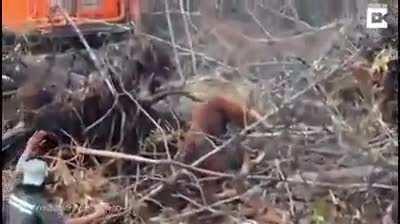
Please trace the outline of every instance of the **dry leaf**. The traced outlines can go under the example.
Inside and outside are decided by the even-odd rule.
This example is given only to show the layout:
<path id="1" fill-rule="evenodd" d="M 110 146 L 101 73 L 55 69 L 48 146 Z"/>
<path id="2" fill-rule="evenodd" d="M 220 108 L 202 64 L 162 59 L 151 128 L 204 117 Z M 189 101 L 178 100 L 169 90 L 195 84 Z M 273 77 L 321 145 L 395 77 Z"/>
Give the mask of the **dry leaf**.
<path id="1" fill-rule="evenodd" d="M 285 213 L 279 209 L 274 207 L 265 200 L 262 196 L 262 189 L 256 186 L 244 194 L 241 200 L 244 202 L 244 207 L 241 211 L 243 215 L 247 216 L 247 217 L 256 221 L 261 224 L 281 224 L 288 223 L 287 217 Z"/>
<path id="2" fill-rule="evenodd" d="M 75 182 L 75 180 L 70 171 L 64 160 L 58 159 L 53 171 L 55 176 L 56 180 L 60 181 L 66 186 L 68 186 Z"/>

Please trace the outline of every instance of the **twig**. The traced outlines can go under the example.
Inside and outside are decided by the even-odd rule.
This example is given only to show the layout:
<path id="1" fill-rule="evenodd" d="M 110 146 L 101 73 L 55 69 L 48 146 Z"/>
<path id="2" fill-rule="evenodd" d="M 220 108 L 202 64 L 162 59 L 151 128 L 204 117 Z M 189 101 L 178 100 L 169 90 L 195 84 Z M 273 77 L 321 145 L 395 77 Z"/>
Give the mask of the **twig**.
<path id="1" fill-rule="evenodd" d="M 376 183 L 371 184 L 367 183 L 355 183 L 341 184 L 328 182 L 314 181 L 303 179 L 305 180 L 301 180 L 297 178 L 288 178 L 285 180 L 289 183 L 296 184 L 305 184 L 311 187 L 312 186 L 323 187 L 332 188 L 345 189 L 360 188 L 368 191 L 368 187 L 390 190 L 396 190 L 398 186 L 394 185 L 391 185 Z M 280 178 L 273 177 L 269 177 L 262 175 L 250 175 L 246 178 L 250 180 L 267 181 L 281 181 Z"/>
<path id="2" fill-rule="evenodd" d="M 218 211 L 208 206 L 204 206 L 200 204 L 188 197 L 180 193 L 179 194 L 178 192 L 177 197 L 181 198 L 194 205 L 197 207 L 202 208 L 209 211 L 213 213 L 221 213 L 221 211 Z"/>
<path id="3" fill-rule="evenodd" d="M 197 69 L 196 65 L 197 63 L 195 55 L 193 49 L 193 43 L 187 19 L 190 15 L 191 14 L 185 13 L 185 12 L 183 4 L 183 0 L 180 0 L 180 11 L 181 11 L 184 24 L 184 27 L 187 39 L 189 44 L 192 61 L 193 73 L 196 74 L 197 74 Z"/>
<path id="4" fill-rule="evenodd" d="M 98 119 L 94 122 L 84 129 L 83 133 L 85 133 L 85 134 L 93 128 L 99 124 L 106 118 L 108 117 L 117 105 L 119 100 L 118 101 L 118 97 L 116 97 L 113 104 L 103 116 Z"/>
<path id="5" fill-rule="evenodd" d="M 157 128 L 161 133 L 163 137 L 163 142 L 167 153 L 168 159 L 170 159 L 172 158 L 170 153 L 168 144 L 167 140 L 167 136 L 164 130 L 152 117 L 142 106 L 132 95 L 123 88 L 124 93 L 128 96 L 130 100 L 134 102 L 138 108 L 144 115 L 150 119 L 150 120 Z"/>
<path id="6" fill-rule="evenodd" d="M 164 90 L 166 91 L 162 91 L 150 96 L 149 98 L 140 99 L 140 101 L 144 103 L 145 105 L 152 106 L 152 105 L 169 96 L 176 95 L 178 95 L 186 97 L 196 102 L 200 102 L 203 101 L 199 98 L 190 93 L 191 92 L 180 90 Z"/>
<path id="7" fill-rule="evenodd" d="M 287 190 L 289 200 L 290 208 L 290 212 L 293 218 L 295 215 L 295 210 L 294 205 L 292 192 L 290 190 L 288 183 L 286 181 L 287 178 L 286 177 L 283 173 L 283 172 L 280 167 L 280 161 L 277 159 L 274 160 L 274 161 L 280 177 L 284 182 L 284 184 L 283 182 L 286 192 Z"/>
<path id="8" fill-rule="evenodd" d="M 234 67 L 227 65 L 221 61 L 205 54 L 200 52 L 194 52 L 196 56 L 197 55 L 203 58 L 208 61 L 213 62 L 219 65 L 229 69 L 236 69 L 236 67 Z M 166 44 L 170 46 L 172 46 L 174 45 L 170 42 L 163 39 L 149 34 L 143 33 L 138 33 L 138 35 L 142 35 L 149 38 Z M 191 52 L 190 49 L 177 45 L 175 45 L 176 49 L 189 53 Z"/>
<path id="9" fill-rule="evenodd" d="M 287 15 L 281 13 L 275 10 L 268 7 L 264 6 L 260 4 L 259 5 L 260 7 L 279 17 L 281 17 L 289 20 L 297 25 L 301 25 L 303 27 L 307 28 L 309 30 L 315 30 L 315 28 L 304 21 L 302 20 L 297 19 Z"/>
<path id="10" fill-rule="evenodd" d="M 197 160 L 192 163 L 191 166 L 197 166 L 207 159 L 208 158 L 213 155 L 217 153 L 227 146 L 233 141 L 237 139 L 239 136 L 240 135 L 235 135 L 229 139 L 225 141 L 219 146 L 214 148 L 213 150 L 206 154 L 201 157 Z"/>
<path id="11" fill-rule="evenodd" d="M 185 81 L 185 77 L 182 71 L 182 69 L 179 58 L 176 46 L 175 38 L 172 26 L 172 24 L 170 16 L 168 0 L 164 0 L 166 15 L 170 37 L 172 45 L 175 58 L 175 60 L 177 64 L 178 73 L 181 79 L 180 81 L 184 82 L 181 84 L 184 85 Z"/>
<path id="12" fill-rule="evenodd" d="M 108 88 L 113 95 L 116 95 L 116 91 L 117 92 L 112 84 L 108 78 L 107 80 L 107 76 L 106 74 L 102 68 L 102 65 L 91 48 L 76 24 L 65 11 L 64 9 L 57 5 L 55 9 L 58 9 L 64 17 L 72 27 L 77 34 L 80 40 L 89 54 L 89 56 L 92 60 L 94 62 L 95 66 L 98 71 L 102 76 L 104 78 Z"/>
<path id="13" fill-rule="evenodd" d="M 120 139 L 117 145 L 117 147 L 118 147 L 122 146 L 125 138 L 125 133 L 126 133 L 125 129 L 126 125 L 126 112 L 121 108 L 120 107 L 121 113 L 121 118 L 120 135 Z"/>
<path id="14" fill-rule="evenodd" d="M 274 39 L 270 32 L 267 30 L 266 29 L 259 20 L 249 8 L 247 6 L 247 11 L 251 16 L 254 21 L 260 28 L 264 33 L 266 35 L 267 39 Z"/>
<path id="15" fill-rule="evenodd" d="M 200 183 L 200 179 L 195 175 L 191 172 L 187 170 L 183 170 L 182 173 L 188 175 L 190 179 L 191 178 L 195 180 L 194 181 L 200 193 L 201 201 L 202 199 L 203 204 L 207 204 L 207 202 L 204 191 Z"/>
<path id="16" fill-rule="evenodd" d="M 238 200 L 240 200 L 241 196 L 236 196 L 223 200 L 219 201 L 208 206 L 209 207 L 204 207 L 186 212 L 167 219 L 165 220 L 157 220 L 160 218 L 154 219 L 152 220 L 154 221 L 163 221 L 165 222 L 169 220 L 177 220 L 194 215 L 202 212 L 209 209 L 210 208 L 214 207 L 228 203 Z"/>
<path id="17" fill-rule="evenodd" d="M 293 16 L 295 19 L 299 19 L 299 17 L 295 6 L 294 5 L 294 0 L 287 0 L 287 1 L 281 9 L 283 13 L 286 12 L 287 9 L 291 10 L 292 14 L 293 12 Z M 284 15 L 286 15 L 285 13 Z"/>
<path id="18" fill-rule="evenodd" d="M 159 184 L 158 186 L 153 189 L 147 194 L 141 198 L 138 202 L 138 204 L 142 204 L 144 202 L 142 201 L 149 200 L 152 196 L 156 195 L 163 190 L 165 185 L 163 184 Z"/>
<path id="19" fill-rule="evenodd" d="M 221 177 L 226 178 L 235 178 L 235 175 L 199 168 L 194 167 L 189 165 L 172 160 L 167 159 L 163 159 L 159 160 L 151 159 L 135 155 L 125 154 L 126 153 L 115 152 L 100 150 L 92 149 L 79 146 L 76 146 L 75 149 L 77 153 L 105 157 L 119 159 L 129 160 L 144 163 L 156 165 L 172 165 L 190 170 L 208 175 Z"/>

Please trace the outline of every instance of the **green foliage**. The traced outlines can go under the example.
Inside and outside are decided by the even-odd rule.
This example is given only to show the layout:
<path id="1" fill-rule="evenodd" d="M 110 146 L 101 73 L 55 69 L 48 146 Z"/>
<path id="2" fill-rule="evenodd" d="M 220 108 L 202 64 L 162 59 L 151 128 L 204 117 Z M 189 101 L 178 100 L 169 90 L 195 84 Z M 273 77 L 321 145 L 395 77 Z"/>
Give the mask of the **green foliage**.
<path id="1" fill-rule="evenodd" d="M 319 199 L 313 203 L 312 216 L 312 223 L 315 224 L 327 224 L 330 216 L 330 207 L 328 203 L 325 198 L 321 198 Z"/>

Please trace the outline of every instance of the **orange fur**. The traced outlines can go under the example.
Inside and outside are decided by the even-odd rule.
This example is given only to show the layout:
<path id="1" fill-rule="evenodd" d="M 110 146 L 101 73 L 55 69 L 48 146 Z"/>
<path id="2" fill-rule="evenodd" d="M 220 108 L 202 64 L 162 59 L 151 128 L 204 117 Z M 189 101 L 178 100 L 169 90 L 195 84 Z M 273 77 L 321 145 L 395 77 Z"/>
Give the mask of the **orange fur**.
<path id="1" fill-rule="evenodd" d="M 186 163 L 192 163 L 207 153 L 214 149 L 213 145 L 207 137 L 207 136 L 219 138 L 226 132 L 226 127 L 228 123 L 232 123 L 240 127 L 244 127 L 247 122 L 256 120 L 253 112 L 243 105 L 223 97 L 216 97 L 195 107 L 192 112 L 192 121 L 190 129 L 186 134 L 183 144 L 180 149 L 183 154 L 183 161 Z M 241 150 L 238 144 L 236 144 L 222 150 L 218 153 L 211 156 L 202 163 L 200 167 L 216 171 L 224 172 L 236 168 L 240 168 L 243 158 L 243 150 Z"/>

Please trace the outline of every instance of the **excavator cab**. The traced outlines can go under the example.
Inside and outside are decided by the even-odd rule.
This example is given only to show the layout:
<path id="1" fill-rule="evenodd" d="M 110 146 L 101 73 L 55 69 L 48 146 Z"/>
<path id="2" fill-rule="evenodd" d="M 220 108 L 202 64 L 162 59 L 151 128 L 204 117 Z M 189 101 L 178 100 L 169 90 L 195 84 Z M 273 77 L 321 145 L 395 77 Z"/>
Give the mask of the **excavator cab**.
<path id="1" fill-rule="evenodd" d="M 7 41 L 3 40 L 3 44 L 10 41 L 12 35 L 17 36 L 21 34 L 33 44 L 43 37 L 49 37 L 59 39 L 77 38 L 77 34 L 70 24 L 65 15 L 67 15 L 77 26 L 83 35 L 88 36 L 94 36 L 100 33 L 115 34 L 125 33 L 127 31 L 126 27 L 118 26 L 118 24 L 123 24 L 129 22 L 139 23 L 140 19 L 140 0 L 17 0 L 2 0 L 2 26 L 3 34 L 7 34 L 2 38 L 7 38 Z"/>

